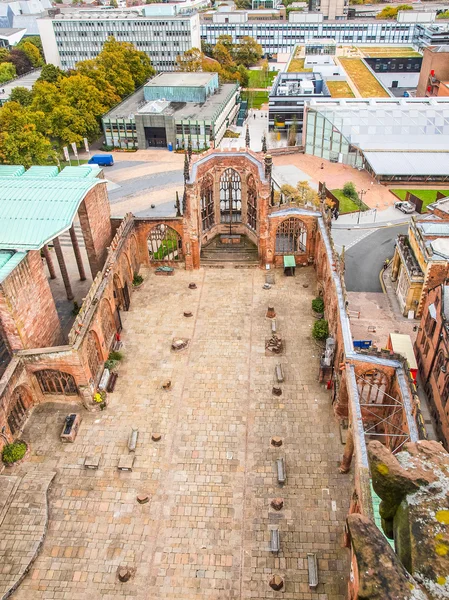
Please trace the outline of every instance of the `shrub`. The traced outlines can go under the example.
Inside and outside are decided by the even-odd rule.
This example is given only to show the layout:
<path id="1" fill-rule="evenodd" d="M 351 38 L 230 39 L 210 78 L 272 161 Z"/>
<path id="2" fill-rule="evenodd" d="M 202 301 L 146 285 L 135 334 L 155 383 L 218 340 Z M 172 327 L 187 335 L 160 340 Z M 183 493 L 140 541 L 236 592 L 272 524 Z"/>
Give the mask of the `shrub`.
<path id="1" fill-rule="evenodd" d="M 329 333 L 328 324 L 327 320 L 323 319 L 319 319 L 314 323 L 312 331 L 312 335 L 315 340 L 322 341 L 328 338 Z"/>
<path id="2" fill-rule="evenodd" d="M 112 351 L 109 353 L 108 360 L 116 361 L 120 361 L 123 359 L 123 355 L 121 352 L 117 351 Z"/>
<path id="3" fill-rule="evenodd" d="M 3 448 L 2 457 L 4 463 L 8 464 L 12 464 L 22 459 L 26 453 L 27 447 L 24 441 L 17 441 L 13 443 L 8 444 Z"/>
<path id="4" fill-rule="evenodd" d="M 342 190 L 344 195 L 349 198 L 353 200 L 358 200 L 358 195 L 354 185 L 353 182 L 346 182 L 344 185 Z"/>
<path id="5" fill-rule="evenodd" d="M 322 298 L 318 297 L 312 300 L 312 309 L 317 313 L 323 313 L 324 311 L 324 302 Z"/>
<path id="6" fill-rule="evenodd" d="M 110 371 L 112 371 L 117 365 L 118 361 L 109 359 L 107 360 L 106 361 L 104 367 Z"/>
<path id="7" fill-rule="evenodd" d="M 133 279 L 133 283 L 132 281 L 133 286 L 137 286 L 143 283 L 143 278 L 140 274 L 136 273 L 135 272 Z"/>

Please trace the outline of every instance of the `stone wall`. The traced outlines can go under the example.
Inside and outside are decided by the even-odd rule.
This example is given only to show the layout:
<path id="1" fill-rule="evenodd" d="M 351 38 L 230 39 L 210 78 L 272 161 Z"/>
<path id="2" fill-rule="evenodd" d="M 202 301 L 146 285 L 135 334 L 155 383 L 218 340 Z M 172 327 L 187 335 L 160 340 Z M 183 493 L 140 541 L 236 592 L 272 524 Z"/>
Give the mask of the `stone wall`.
<path id="1" fill-rule="evenodd" d="M 4 333 L 12 350 L 46 347 L 56 345 L 62 341 L 62 334 L 54 300 L 50 288 L 39 251 L 29 251 L 24 259 L 0 285 L 0 318 Z"/>

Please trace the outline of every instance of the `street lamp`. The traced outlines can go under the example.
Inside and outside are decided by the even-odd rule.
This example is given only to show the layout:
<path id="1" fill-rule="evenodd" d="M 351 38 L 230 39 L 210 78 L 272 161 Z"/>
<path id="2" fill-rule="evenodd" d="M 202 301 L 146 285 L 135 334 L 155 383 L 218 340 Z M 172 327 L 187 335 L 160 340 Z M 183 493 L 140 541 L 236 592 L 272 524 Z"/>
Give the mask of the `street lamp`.
<path id="1" fill-rule="evenodd" d="M 359 209 L 357 223 L 358 225 L 360 221 L 361 209 L 363 196 L 367 193 L 367 190 L 361 190 L 358 192 L 359 200 Z"/>

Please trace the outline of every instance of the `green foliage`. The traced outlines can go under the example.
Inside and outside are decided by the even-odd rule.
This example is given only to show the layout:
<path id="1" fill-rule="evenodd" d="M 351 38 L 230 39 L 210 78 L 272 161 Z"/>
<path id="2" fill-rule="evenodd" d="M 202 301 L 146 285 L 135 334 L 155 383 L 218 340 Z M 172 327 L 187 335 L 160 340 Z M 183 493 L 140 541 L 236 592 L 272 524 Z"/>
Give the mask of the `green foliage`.
<path id="1" fill-rule="evenodd" d="M 226 138 L 239 138 L 240 136 L 240 134 L 236 132 L 232 132 L 234 131 L 227 129 L 223 137 Z"/>
<path id="2" fill-rule="evenodd" d="M 10 51 L 8 55 L 5 59 L 5 62 L 10 62 L 15 65 L 16 71 L 18 76 L 24 75 L 33 69 L 33 66 L 31 61 L 27 54 L 21 49 L 16 47 Z"/>
<path id="3" fill-rule="evenodd" d="M 260 59 L 263 54 L 262 46 L 258 43 L 252 37 L 248 36 L 244 36 L 239 44 L 237 44 L 234 54 L 235 60 L 238 64 L 243 64 L 246 68 L 256 63 Z"/>
<path id="4" fill-rule="evenodd" d="M 40 52 L 38 48 L 33 44 L 26 40 L 20 47 L 21 49 L 26 55 L 30 61 L 33 67 L 36 68 L 43 65 L 43 60 Z"/>
<path id="5" fill-rule="evenodd" d="M 11 90 L 10 101 L 16 102 L 25 107 L 31 105 L 33 97 L 32 91 L 24 87 L 19 86 Z"/>
<path id="6" fill-rule="evenodd" d="M 47 64 L 43 66 L 39 79 L 36 81 L 45 81 L 51 83 L 56 83 L 59 78 L 68 76 L 65 72 L 56 66 L 52 64 Z"/>
<path id="7" fill-rule="evenodd" d="M 399 11 L 409 10 L 413 10 L 412 5 L 402 4 L 394 7 L 392 6 L 388 6 L 384 8 L 376 15 L 376 19 L 395 19 Z"/>
<path id="8" fill-rule="evenodd" d="M 449 10 L 447 10 L 442 12 L 437 15 L 437 19 L 449 19 Z"/>
<path id="9" fill-rule="evenodd" d="M 132 281 L 133 286 L 137 286 L 143 283 L 144 279 L 143 278 L 140 274 L 136 273 L 134 273 L 133 282 Z"/>
<path id="10" fill-rule="evenodd" d="M 358 200 L 358 195 L 354 185 L 353 182 L 346 182 L 343 187 L 342 189 L 343 193 L 346 197 L 356 201 Z"/>
<path id="11" fill-rule="evenodd" d="M 123 353 L 122 353 L 118 351 L 112 351 L 109 353 L 108 360 L 121 361 L 123 358 Z"/>
<path id="12" fill-rule="evenodd" d="M 312 336 L 315 340 L 322 341 L 326 340 L 329 335 L 328 321 L 324 319 L 319 319 L 315 321 L 312 330 Z"/>
<path id="13" fill-rule="evenodd" d="M 2 459 L 4 463 L 8 464 L 12 464 L 22 459 L 25 455 L 27 449 L 27 445 L 22 441 L 17 441 L 10 444 L 5 445 L 3 449 L 2 455 Z"/>
<path id="14" fill-rule="evenodd" d="M 320 313 L 320 314 L 324 312 L 324 302 L 322 298 L 318 297 L 312 300 L 312 308 L 316 313 Z"/>
<path id="15" fill-rule="evenodd" d="M 296 140 L 298 128 L 297 121 L 296 117 L 294 115 L 292 124 L 290 127 L 288 135 L 288 146 L 295 146 L 296 144 Z"/>
<path id="16" fill-rule="evenodd" d="M 112 371 L 117 366 L 118 362 L 119 361 L 109 359 L 105 361 L 104 367 L 106 368 L 110 371 Z"/>
<path id="17" fill-rule="evenodd" d="M 8 62 L 4 62 L 0 63 L 0 84 L 11 80 L 15 78 L 16 76 L 16 69 L 14 65 L 12 63 Z"/>

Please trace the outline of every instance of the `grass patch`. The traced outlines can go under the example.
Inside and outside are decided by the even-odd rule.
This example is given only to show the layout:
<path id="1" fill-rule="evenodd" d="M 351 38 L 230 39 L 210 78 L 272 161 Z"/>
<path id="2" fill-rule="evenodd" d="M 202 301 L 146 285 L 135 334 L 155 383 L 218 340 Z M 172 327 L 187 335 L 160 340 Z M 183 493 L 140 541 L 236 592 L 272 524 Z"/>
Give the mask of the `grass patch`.
<path id="1" fill-rule="evenodd" d="M 327 81 L 326 84 L 333 98 L 351 98 L 355 97 L 354 94 L 346 81 Z"/>
<path id="2" fill-rule="evenodd" d="M 313 70 L 314 69 L 304 67 L 305 59 L 306 58 L 296 58 L 292 59 L 289 65 L 287 72 L 312 72 Z"/>
<path id="3" fill-rule="evenodd" d="M 267 74 L 260 70 L 249 70 L 248 74 L 249 76 L 248 84 L 248 88 L 267 88 L 271 86 L 278 72 L 279 71 L 271 71 Z"/>
<path id="4" fill-rule="evenodd" d="M 386 46 L 384 47 L 360 47 L 359 49 L 368 57 L 423 57 L 420 53 L 415 51 L 412 47 L 392 47 Z"/>
<path id="5" fill-rule="evenodd" d="M 421 199 L 423 202 L 423 212 L 425 212 L 428 205 L 436 201 L 437 192 L 442 192 L 445 196 L 449 196 L 449 190 L 434 190 L 412 189 L 391 189 L 390 191 L 400 199 L 405 200 L 407 192 L 409 192 Z"/>
<path id="6" fill-rule="evenodd" d="M 79 166 L 78 163 L 77 159 L 75 158 L 76 159 L 72 159 L 71 164 L 67 161 L 60 161 L 60 163 L 61 169 L 62 169 L 67 166 Z M 81 164 L 79 165 L 87 164 L 88 162 L 88 160 L 84 159 L 80 159 L 79 163 Z"/>
<path id="7" fill-rule="evenodd" d="M 177 240 L 162 240 L 160 246 L 157 251 L 153 255 L 153 260 L 163 260 L 167 256 L 173 253 L 177 254 L 177 247 L 178 245 Z"/>
<path id="8" fill-rule="evenodd" d="M 361 59 L 341 58 L 340 61 L 343 67 L 363 98 L 389 97 L 388 93 L 382 87 L 368 69 Z"/>
<path id="9" fill-rule="evenodd" d="M 268 103 L 268 99 L 269 95 L 268 92 L 251 92 L 245 91 L 241 93 L 242 100 L 248 101 L 248 108 L 253 108 L 260 109 L 262 105 Z"/>
<path id="10" fill-rule="evenodd" d="M 359 202 L 356 202 L 344 195 L 342 189 L 335 189 L 330 191 L 338 198 L 339 202 L 339 213 L 344 214 L 354 212 L 359 210 L 360 206 Z M 368 206 L 362 202 L 361 205 L 361 212 L 368 210 Z"/>

